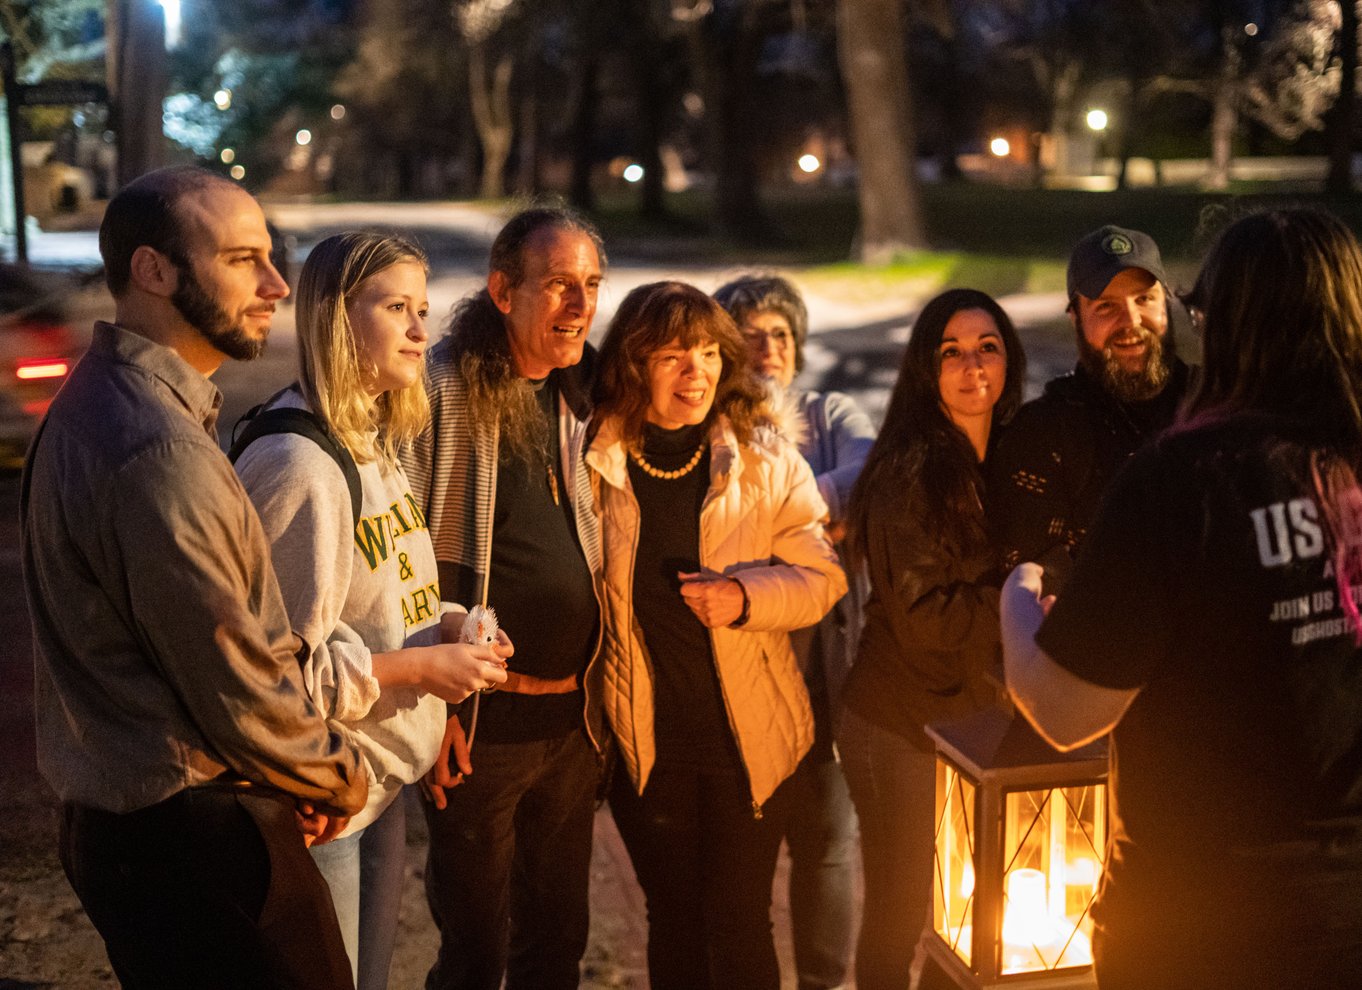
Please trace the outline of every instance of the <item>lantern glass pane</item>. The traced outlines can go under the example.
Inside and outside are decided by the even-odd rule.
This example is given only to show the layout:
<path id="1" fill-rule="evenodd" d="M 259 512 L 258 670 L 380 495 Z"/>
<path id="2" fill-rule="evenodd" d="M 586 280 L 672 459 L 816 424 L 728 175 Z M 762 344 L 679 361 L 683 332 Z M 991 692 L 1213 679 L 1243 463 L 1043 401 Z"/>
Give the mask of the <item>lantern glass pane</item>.
<path id="1" fill-rule="evenodd" d="M 954 767 L 942 759 L 937 760 L 934 895 L 933 922 L 936 934 L 968 965 L 972 956 L 975 873 L 975 785 Z"/>
<path id="2" fill-rule="evenodd" d="M 1103 864 L 1107 829 L 1105 784 L 1012 792 L 1005 794 L 1003 913 L 1000 968 L 1002 974 L 1042 971 L 1092 964 L 1090 907 L 1095 897 Z"/>

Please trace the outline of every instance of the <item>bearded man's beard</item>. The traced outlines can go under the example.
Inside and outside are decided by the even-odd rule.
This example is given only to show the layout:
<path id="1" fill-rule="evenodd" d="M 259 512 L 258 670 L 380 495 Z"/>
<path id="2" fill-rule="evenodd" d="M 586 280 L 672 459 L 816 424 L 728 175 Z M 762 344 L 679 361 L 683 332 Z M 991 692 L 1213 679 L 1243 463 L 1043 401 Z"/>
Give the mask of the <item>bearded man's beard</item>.
<path id="1" fill-rule="evenodd" d="M 1107 392 L 1122 402 L 1134 402 L 1152 399 L 1162 392 L 1170 377 L 1171 350 L 1165 346 L 1165 340 L 1146 328 L 1140 327 L 1133 330 L 1146 345 L 1142 367 L 1134 371 L 1126 370 L 1113 347 L 1095 348 L 1088 342 L 1080 326 L 1078 334 L 1078 344 L 1082 363 L 1096 377 Z"/>
<path id="2" fill-rule="evenodd" d="M 243 326 L 232 318 L 202 286 L 188 263 L 180 263 L 179 268 L 180 277 L 176 288 L 170 299 L 183 318 L 219 351 L 232 359 L 246 361 L 259 357 L 267 343 L 264 336 L 257 338 L 249 336 Z"/>

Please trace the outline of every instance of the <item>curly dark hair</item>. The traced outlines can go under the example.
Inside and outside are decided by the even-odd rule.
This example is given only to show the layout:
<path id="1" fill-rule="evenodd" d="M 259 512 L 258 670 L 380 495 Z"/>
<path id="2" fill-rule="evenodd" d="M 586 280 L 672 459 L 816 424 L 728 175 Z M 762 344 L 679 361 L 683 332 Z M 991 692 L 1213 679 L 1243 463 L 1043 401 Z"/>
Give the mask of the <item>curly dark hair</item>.
<path id="1" fill-rule="evenodd" d="M 695 287 L 675 280 L 642 285 L 630 292 L 621 303 L 601 345 L 594 397 L 597 418 L 618 418 L 625 442 L 639 442 L 651 396 L 648 362 L 652 354 L 675 339 L 686 349 L 711 340 L 719 345 L 723 366 L 711 415 L 722 414 L 728 419 L 740 443 L 749 443 L 757 426 L 771 421 L 767 390 L 750 370 L 747 346 L 731 317 L 717 302 Z"/>

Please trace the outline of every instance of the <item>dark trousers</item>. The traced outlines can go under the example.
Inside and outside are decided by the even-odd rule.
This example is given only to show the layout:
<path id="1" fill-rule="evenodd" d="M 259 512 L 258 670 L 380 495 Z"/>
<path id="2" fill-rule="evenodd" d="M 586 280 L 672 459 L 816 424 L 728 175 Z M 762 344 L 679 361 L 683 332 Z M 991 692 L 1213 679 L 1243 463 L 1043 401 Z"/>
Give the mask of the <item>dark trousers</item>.
<path id="1" fill-rule="evenodd" d="M 843 767 L 859 821 L 865 886 L 862 923 L 856 954 L 856 981 L 858 990 L 908 990 L 918 940 L 929 919 L 934 862 L 935 755 L 918 749 L 903 737 L 868 722 L 851 710 L 843 712 L 838 738 Z"/>
<path id="2" fill-rule="evenodd" d="M 71 803 L 64 805 L 59 845 L 63 867 L 88 916 L 104 940 L 111 965 L 125 990 L 308 988 L 332 990 L 354 986 L 329 893 L 294 823 L 293 804 L 282 797 L 222 788 L 187 789 L 156 805 L 128 814 L 115 814 Z"/>
<path id="3" fill-rule="evenodd" d="M 472 755 L 473 773 L 448 793 L 448 806 L 442 811 L 426 805 L 430 842 L 425 893 L 442 940 L 437 960 L 426 981 L 427 990 L 499 990 L 505 973 L 507 990 L 573 990 L 580 982 L 579 963 L 587 944 L 589 920 L 589 874 L 598 768 L 595 750 L 581 729 L 559 738 L 509 743 L 480 740 Z"/>
<path id="4" fill-rule="evenodd" d="M 816 748 L 806 756 L 786 785 L 790 807 L 785 836 L 791 860 L 789 894 L 793 945 L 799 990 L 833 990 L 847 983 L 853 933 L 856 838 L 855 814 L 842 768 L 828 746 L 826 752 Z"/>
<path id="5" fill-rule="evenodd" d="M 616 773 L 610 797 L 612 812 L 646 898 L 649 926 L 647 954 L 652 990 L 779 990 L 780 980 L 770 918 L 771 889 L 783 826 L 784 796 L 781 789 L 765 804 L 763 818 L 755 819 L 747 780 L 739 773 L 704 773 L 692 768 L 655 767 L 642 796 L 637 795 L 626 771 Z"/>

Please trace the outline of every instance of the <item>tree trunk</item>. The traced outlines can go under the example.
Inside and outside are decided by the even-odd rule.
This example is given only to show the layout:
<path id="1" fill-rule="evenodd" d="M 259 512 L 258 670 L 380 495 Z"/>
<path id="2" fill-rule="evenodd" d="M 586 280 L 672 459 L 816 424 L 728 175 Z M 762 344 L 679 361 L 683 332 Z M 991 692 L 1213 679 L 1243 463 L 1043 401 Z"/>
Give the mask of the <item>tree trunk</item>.
<path id="1" fill-rule="evenodd" d="M 504 197 L 504 172 L 510 149 L 513 132 L 511 114 L 510 84 L 513 70 L 513 61 L 510 55 L 502 55 L 496 62 L 489 85 L 486 64 L 487 54 L 485 45 L 477 44 L 471 47 L 469 64 L 471 106 L 483 153 L 483 160 L 480 196 L 486 200 Z"/>
<path id="2" fill-rule="evenodd" d="M 750 10 L 737 18 L 738 23 L 725 27 L 697 22 L 691 37 L 696 50 L 705 109 L 706 156 L 714 185 L 714 223 L 720 236 L 740 242 L 752 242 L 761 239 L 765 226 L 759 195 L 755 156 L 748 124 L 748 95 L 753 89 L 761 39 L 748 23 L 752 15 Z M 711 12 L 709 20 L 719 16 Z"/>
<path id="3" fill-rule="evenodd" d="M 924 249 L 927 245 L 915 167 L 915 141 L 905 52 L 905 35 L 900 0 L 839 0 L 838 15 L 839 60 L 846 88 L 851 132 L 859 172 L 858 193 L 860 211 L 859 256 L 865 262 L 885 263 L 901 252 Z"/>
<path id="4" fill-rule="evenodd" d="M 1338 37 L 1341 61 L 1340 86 L 1338 97 L 1329 118 L 1329 168 L 1326 184 L 1327 192 L 1343 195 L 1353 190 L 1352 167 L 1357 101 L 1356 93 L 1358 58 L 1358 14 L 1356 0 L 1344 0 L 1341 4 L 1341 24 Z"/>
<path id="5" fill-rule="evenodd" d="M 168 84 L 165 45 L 165 22 L 163 9 L 151 0 L 108 0 L 108 21 L 110 25 L 106 74 L 110 95 L 110 111 L 117 142 L 117 183 L 120 188 L 141 175 L 163 165 L 165 161 L 162 115 L 162 106 Z"/>
<path id="6" fill-rule="evenodd" d="M 541 190 L 539 176 L 539 146 L 537 100 L 537 95 L 530 86 L 521 98 L 520 135 L 517 169 L 517 192 L 527 196 L 536 196 Z"/>
<path id="7" fill-rule="evenodd" d="M 654 47 L 650 45 L 635 53 L 635 86 L 638 96 L 637 154 L 644 171 L 640 185 L 639 212 L 646 219 L 657 220 L 666 217 L 664 194 L 665 169 L 662 160 L 661 149 L 668 106 L 668 88 L 660 73 Z"/>
<path id="8" fill-rule="evenodd" d="M 597 101 L 596 84 L 600 65 L 595 46 L 591 46 L 590 52 L 583 57 L 578 82 L 578 93 L 574 111 L 571 132 L 572 159 L 569 197 L 572 204 L 580 210 L 591 211 L 596 206 L 591 182 Z"/>
<path id="9" fill-rule="evenodd" d="M 1233 38 L 1233 29 L 1227 27 L 1222 31 L 1223 45 L 1223 57 L 1220 71 L 1214 83 L 1211 131 L 1211 168 L 1206 183 L 1208 189 L 1221 190 L 1228 188 L 1232 155 L 1232 144 L 1238 121 L 1239 73 L 1240 57 Z"/>

